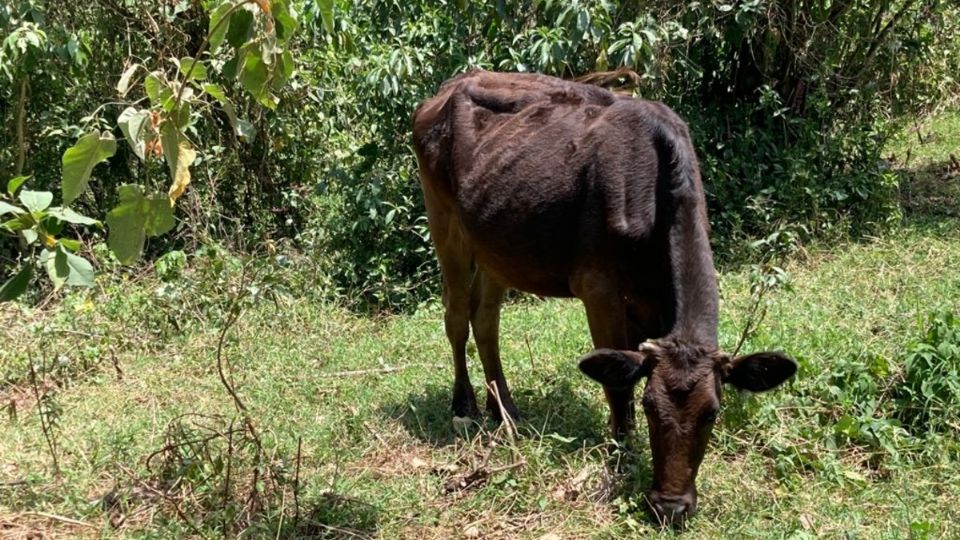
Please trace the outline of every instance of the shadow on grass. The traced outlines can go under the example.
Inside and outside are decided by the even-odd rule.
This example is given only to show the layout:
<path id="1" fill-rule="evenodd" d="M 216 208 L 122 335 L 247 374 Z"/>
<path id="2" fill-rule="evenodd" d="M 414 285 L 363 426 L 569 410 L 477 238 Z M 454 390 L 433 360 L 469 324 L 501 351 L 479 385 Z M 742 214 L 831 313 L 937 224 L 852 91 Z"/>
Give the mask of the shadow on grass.
<path id="1" fill-rule="evenodd" d="M 906 216 L 910 223 L 923 227 L 935 227 L 943 221 L 947 221 L 954 225 L 960 216 L 960 162 L 954 158 L 944 161 L 927 163 L 919 167 L 900 170 L 901 197 Z"/>
<path id="2" fill-rule="evenodd" d="M 536 438 L 542 435 L 564 444 L 551 446 L 568 451 L 599 444 L 607 438 L 606 425 L 606 407 L 598 407 L 574 390 L 571 382 L 561 378 L 542 381 L 535 389 L 513 387 L 513 396 L 522 416 L 517 429 L 521 437 Z M 425 443 L 438 447 L 453 444 L 461 435 L 452 424 L 451 389 L 445 386 L 428 385 L 423 392 L 408 395 L 402 402 L 385 405 L 381 410 L 382 415 L 400 423 L 409 434 Z M 479 421 L 489 428 L 497 423 L 486 413 Z M 479 404 L 486 402 L 481 389 L 477 394 Z"/>
<path id="3" fill-rule="evenodd" d="M 652 471 L 647 441 L 647 431 L 641 414 L 638 429 L 626 444 L 618 445 L 611 440 L 607 425 L 608 408 L 602 400 L 585 399 L 591 389 L 601 394 L 600 387 L 585 381 L 581 381 L 589 390 L 575 388 L 577 382 L 558 377 L 552 380 L 543 380 L 535 389 L 513 386 L 513 396 L 522 416 L 517 428 L 520 440 L 537 441 L 537 446 L 551 459 L 563 460 L 580 452 L 598 452 L 612 480 L 608 496 L 611 501 L 619 497 L 635 501 L 634 510 L 650 519 L 650 523 L 657 524 L 656 520 L 647 514 L 645 493 L 652 483 Z M 438 447 L 451 445 L 465 437 L 452 425 L 451 388 L 431 385 L 422 392 L 408 395 L 404 401 L 382 407 L 380 413 L 394 421 L 399 422 L 409 434 L 425 443 Z M 480 422 L 491 429 L 497 424 L 486 414 Z M 481 404 L 485 397 L 478 392 Z"/>
<path id="4" fill-rule="evenodd" d="M 377 537 L 379 520 L 378 509 L 374 506 L 359 499 L 337 494 L 326 493 L 319 496 L 317 500 L 310 501 L 298 516 L 287 515 L 283 523 L 267 522 L 253 525 L 249 531 L 263 531 L 264 537 L 293 539 L 321 539 L 325 540 L 370 539 Z"/>

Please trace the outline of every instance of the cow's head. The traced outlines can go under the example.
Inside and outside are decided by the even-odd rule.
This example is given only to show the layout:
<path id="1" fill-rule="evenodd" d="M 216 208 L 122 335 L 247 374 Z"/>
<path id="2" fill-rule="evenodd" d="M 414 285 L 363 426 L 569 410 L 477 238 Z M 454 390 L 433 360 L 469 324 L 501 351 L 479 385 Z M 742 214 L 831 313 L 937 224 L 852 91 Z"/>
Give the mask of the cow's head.
<path id="1" fill-rule="evenodd" d="M 695 512 L 697 504 L 696 476 L 703 457 L 719 410 L 722 383 L 754 392 L 762 392 L 776 387 L 796 373 L 797 366 L 794 360 L 779 352 L 765 352 L 736 357 L 718 351 L 688 346 L 670 341 L 644 343 L 637 351 L 598 349 L 584 356 L 578 365 L 585 374 L 611 389 L 632 388 L 643 376 L 648 378 L 642 399 L 642 405 L 648 424 L 653 467 L 653 484 L 649 494 L 649 502 L 658 519 L 664 523 L 678 524 Z"/>

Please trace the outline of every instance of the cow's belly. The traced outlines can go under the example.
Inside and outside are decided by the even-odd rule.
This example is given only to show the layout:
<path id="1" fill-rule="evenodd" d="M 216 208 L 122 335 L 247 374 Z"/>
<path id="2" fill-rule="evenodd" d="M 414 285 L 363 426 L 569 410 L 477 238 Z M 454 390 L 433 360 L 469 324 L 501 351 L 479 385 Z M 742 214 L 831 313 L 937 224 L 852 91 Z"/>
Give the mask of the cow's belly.
<path id="1" fill-rule="evenodd" d="M 485 249 L 481 246 L 474 246 L 474 253 L 477 266 L 484 272 L 506 287 L 542 296 L 557 297 L 568 297 L 573 296 L 570 286 L 570 274 L 567 268 L 545 265 L 528 254 L 523 255 Z"/>
<path id="2" fill-rule="evenodd" d="M 583 235 L 580 209 L 581 203 L 571 200 L 559 199 L 547 204 L 524 198 L 523 194 L 515 193 L 497 203 L 488 200 L 482 207 L 464 209 L 461 215 L 465 232 L 479 267 L 508 287 L 545 296 L 571 297 L 570 279 L 582 256 L 583 251 L 580 239 Z"/>

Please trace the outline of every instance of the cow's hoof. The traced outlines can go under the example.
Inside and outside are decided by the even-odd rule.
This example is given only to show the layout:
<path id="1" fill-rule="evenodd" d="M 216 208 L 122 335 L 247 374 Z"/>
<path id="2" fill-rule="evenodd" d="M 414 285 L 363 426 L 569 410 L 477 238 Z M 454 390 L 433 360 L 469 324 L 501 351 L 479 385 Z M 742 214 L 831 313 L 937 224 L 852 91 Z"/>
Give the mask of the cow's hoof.
<path id="1" fill-rule="evenodd" d="M 458 390 L 455 386 L 452 403 L 452 410 L 454 417 L 462 417 L 466 418 L 479 419 L 481 415 L 477 405 L 476 399 L 472 389 L 468 387 Z"/>

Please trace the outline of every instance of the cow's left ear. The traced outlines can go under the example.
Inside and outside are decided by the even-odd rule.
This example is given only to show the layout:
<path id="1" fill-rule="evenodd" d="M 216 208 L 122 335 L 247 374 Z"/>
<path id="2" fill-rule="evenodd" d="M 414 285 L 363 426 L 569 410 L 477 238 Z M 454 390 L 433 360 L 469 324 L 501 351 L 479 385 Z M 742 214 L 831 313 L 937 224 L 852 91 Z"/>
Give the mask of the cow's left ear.
<path id="1" fill-rule="evenodd" d="M 777 387 L 795 374 L 797 370 L 797 363 L 791 358 L 780 352 L 760 352 L 731 359 L 724 370 L 724 382 L 738 388 L 756 392 L 763 392 Z"/>
<path id="2" fill-rule="evenodd" d="M 579 368 L 586 375 L 608 388 L 631 388 L 644 376 L 648 375 L 653 359 L 653 351 L 643 347 L 638 351 L 607 349 L 597 349 L 583 356 L 579 361 Z"/>

